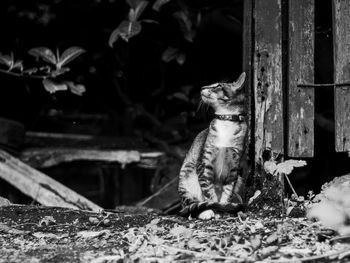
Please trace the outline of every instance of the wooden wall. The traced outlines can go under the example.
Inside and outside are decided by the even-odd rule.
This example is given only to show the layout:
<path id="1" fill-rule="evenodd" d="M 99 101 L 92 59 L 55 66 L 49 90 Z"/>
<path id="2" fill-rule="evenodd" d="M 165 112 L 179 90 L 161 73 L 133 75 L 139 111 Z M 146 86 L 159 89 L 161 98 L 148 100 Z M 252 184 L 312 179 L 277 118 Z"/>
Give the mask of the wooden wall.
<path id="1" fill-rule="evenodd" d="M 253 58 L 254 56 L 253 71 L 254 103 L 255 111 L 255 163 L 261 163 L 261 155 L 265 149 L 269 149 L 275 153 L 283 153 L 284 149 L 283 134 L 283 108 L 282 73 L 282 25 L 281 21 L 282 17 L 282 8 L 280 0 L 254 0 L 254 32 L 255 40 L 253 46 Z"/>
<path id="2" fill-rule="evenodd" d="M 333 0 L 333 28 L 334 36 L 333 34 L 334 57 L 334 79 L 335 83 L 339 83 L 350 82 L 350 1 L 346 0 Z M 348 86 L 335 86 L 334 91 L 335 119 L 335 137 L 336 151 L 341 152 L 350 152 L 350 85 Z"/>

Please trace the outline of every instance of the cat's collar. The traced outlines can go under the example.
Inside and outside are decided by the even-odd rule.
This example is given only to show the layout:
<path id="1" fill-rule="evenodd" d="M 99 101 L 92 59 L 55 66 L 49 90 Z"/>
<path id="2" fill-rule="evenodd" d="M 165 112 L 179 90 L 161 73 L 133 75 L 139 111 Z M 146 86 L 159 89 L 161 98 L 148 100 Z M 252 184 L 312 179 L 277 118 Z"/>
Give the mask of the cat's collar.
<path id="1" fill-rule="evenodd" d="M 215 119 L 228 121 L 237 122 L 244 122 L 245 120 L 245 116 L 241 114 L 232 114 L 234 115 L 228 114 L 215 114 L 214 117 Z"/>

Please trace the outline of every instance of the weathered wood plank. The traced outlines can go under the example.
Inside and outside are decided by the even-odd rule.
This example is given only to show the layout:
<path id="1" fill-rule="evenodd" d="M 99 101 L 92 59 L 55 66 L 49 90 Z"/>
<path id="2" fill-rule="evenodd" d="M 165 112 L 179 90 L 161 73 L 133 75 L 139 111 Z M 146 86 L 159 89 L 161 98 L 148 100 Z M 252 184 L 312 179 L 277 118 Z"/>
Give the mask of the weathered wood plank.
<path id="1" fill-rule="evenodd" d="M 102 208 L 53 179 L 27 165 L 4 151 L 0 150 L 0 177 L 24 193 L 43 205 L 50 206 L 66 207 L 68 208 L 89 210 L 96 211 L 100 211 Z"/>
<path id="2" fill-rule="evenodd" d="M 296 87 L 300 83 L 314 83 L 314 0 L 294 0 L 289 2 L 289 55 L 288 88 L 288 146 L 288 155 L 291 157 L 312 157 L 314 153 L 314 88 L 306 88 Z"/>
<path id="3" fill-rule="evenodd" d="M 334 34 L 333 38 L 334 48 L 334 79 L 335 83 L 349 82 L 350 78 L 350 1 L 346 0 L 333 0 L 333 30 Z M 350 151 L 350 86 L 346 87 L 335 87 L 334 93 L 335 115 L 335 143 L 336 151 L 339 152 Z"/>
<path id="4" fill-rule="evenodd" d="M 135 137 L 122 137 L 100 136 L 81 134 L 53 133 L 27 131 L 25 135 L 25 141 L 23 147 L 26 148 L 37 148 L 50 146 L 51 147 L 75 148 L 100 149 L 108 149 L 112 150 L 117 149 L 129 150 L 140 149 L 144 149 L 148 147 L 147 144 L 140 139 Z"/>
<path id="5" fill-rule="evenodd" d="M 247 165 L 250 162 L 251 164 L 255 163 L 249 159 L 254 159 L 253 152 L 254 154 L 254 146 L 253 142 L 254 140 L 252 137 L 253 129 L 252 120 L 254 120 L 254 116 L 252 116 L 252 104 L 253 106 L 252 99 L 252 68 L 253 52 L 254 48 L 253 35 L 253 0 L 245 0 L 243 4 L 243 18 L 244 16 L 243 25 L 243 70 L 246 74 L 245 89 L 247 100 L 246 104 L 247 120 L 246 119 L 248 127 L 246 138 L 244 159 L 243 157 L 241 162 L 244 162 L 243 169 L 243 180 L 246 181 L 248 177 L 253 174 L 251 172 L 254 168 L 254 166 Z"/>
<path id="6" fill-rule="evenodd" d="M 254 9 L 255 25 L 254 24 L 255 38 L 254 67 L 254 84 L 255 122 L 255 163 L 262 163 L 261 157 L 264 150 L 269 149 L 274 153 L 283 153 L 283 112 L 282 79 L 282 46 L 281 0 L 256 0 Z"/>
<path id="7" fill-rule="evenodd" d="M 155 168 L 157 164 L 157 160 L 164 155 L 162 152 L 142 152 L 134 150 L 102 150 L 90 149 L 68 148 L 36 148 L 34 149 L 27 149 L 21 152 L 21 160 L 35 168 L 45 168 L 68 162 L 77 161 L 93 161 L 114 162 L 118 163 L 123 167 L 128 164 L 135 163 L 145 168 Z"/>
<path id="8" fill-rule="evenodd" d="M 252 64 L 253 42 L 253 30 L 252 26 L 253 18 L 253 0 L 247 0 L 242 4 L 244 5 L 243 10 L 244 14 L 243 29 L 243 70 L 246 74 L 246 79 L 245 84 L 247 97 L 248 97 L 247 110 L 250 114 L 251 100 L 251 96 L 249 96 L 251 94 L 252 72 Z"/>

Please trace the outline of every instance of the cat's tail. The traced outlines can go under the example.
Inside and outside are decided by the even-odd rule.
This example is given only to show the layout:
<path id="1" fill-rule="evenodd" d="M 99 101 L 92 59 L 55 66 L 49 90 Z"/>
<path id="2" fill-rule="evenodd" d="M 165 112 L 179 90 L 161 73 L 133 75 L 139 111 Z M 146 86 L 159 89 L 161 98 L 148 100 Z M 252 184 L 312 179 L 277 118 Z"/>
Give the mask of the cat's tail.
<path id="1" fill-rule="evenodd" d="M 206 210 L 211 209 L 215 211 L 216 212 L 229 213 L 234 214 L 238 212 L 243 210 L 243 204 L 239 203 L 230 203 L 224 204 L 216 202 L 207 202 L 209 201 L 196 202 L 194 201 L 187 205 L 183 206 L 179 213 L 182 216 L 188 217 L 189 216 L 193 217 L 197 217 L 200 213 Z"/>

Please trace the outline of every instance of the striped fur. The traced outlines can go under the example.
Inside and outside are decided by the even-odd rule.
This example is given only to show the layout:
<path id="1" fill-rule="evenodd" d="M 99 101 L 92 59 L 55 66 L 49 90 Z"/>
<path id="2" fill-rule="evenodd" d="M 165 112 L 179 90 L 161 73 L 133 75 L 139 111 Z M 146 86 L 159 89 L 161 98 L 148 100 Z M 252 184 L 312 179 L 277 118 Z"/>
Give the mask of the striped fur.
<path id="1" fill-rule="evenodd" d="M 180 212 L 182 215 L 208 219 L 214 216 L 218 212 L 227 212 L 232 213 L 236 212 L 242 208 L 242 199 L 241 194 L 243 183 L 240 174 L 241 169 L 240 164 L 244 149 L 244 144 L 247 128 L 246 122 L 234 122 L 225 120 L 213 119 L 208 128 L 198 134 L 186 156 L 179 174 L 179 186 L 178 190 L 181 198 L 182 208 Z M 237 81 L 232 83 L 221 83 L 215 84 L 202 88 L 201 94 L 203 102 L 214 108 L 216 114 L 244 114 L 244 95 L 242 87 L 245 79 L 244 72 Z"/>

